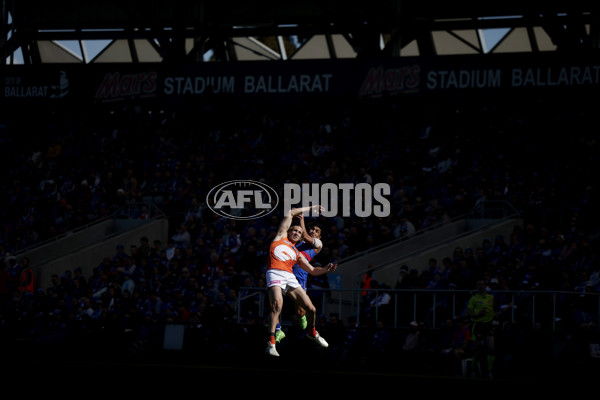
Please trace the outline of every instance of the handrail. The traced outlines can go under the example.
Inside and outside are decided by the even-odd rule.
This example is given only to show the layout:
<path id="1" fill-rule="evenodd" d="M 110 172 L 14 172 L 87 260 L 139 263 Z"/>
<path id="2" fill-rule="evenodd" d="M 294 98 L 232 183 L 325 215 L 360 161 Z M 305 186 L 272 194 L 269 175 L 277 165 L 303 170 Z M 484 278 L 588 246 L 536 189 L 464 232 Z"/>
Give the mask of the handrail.
<path id="1" fill-rule="evenodd" d="M 19 256 L 37 248 L 60 240 L 77 233 L 81 232 L 110 219 L 121 219 L 124 214 L 123 211 L 130 210 L 132 206 L 148 206 L 151 212 L 152 218 L 147 219 L 148 221 L 166 218 L 164 213 L 155 203 L 139 202 L 129 203 L 115 211 L 110 216 L 98 218 L 93 221 L 81 226 L 75 228 L 67 232 L 62 233 L 45 240 L 15 251 L 14 255 Z"/>
<path id="2" fill-rule="evenodd" d="M 501 218 L 494 218 L 497 220 L 502 220 L 511 218 L 520 217 L 520 213 L 508 201 L 500 200 L 489 200 L 482 203 L 482 207 L 474 208 L 468 212 L 459 216 L 455 216 L 448 221 L 437 223 L 424 229 L 419 229 L 415 232 L 415 236 L 420 235 L 433 230 L 449 223 L 456 222 L 462 220 L 467 221 L 471 219 L 475 219 L 476 214 L 483 214 L 495 210 L 503 210 Z M 395 244 L 408 240 L 413 236 L 394 239 L 359 253 L 354 254 L 343 259 L 339 262 L 341 263 L 350 261 L 380 250 Z M 500 203 L 503 206 L 492 206 Z M 510 212 L 505 212 L 506 210 L 510 210 Z"/>
<path id="3" fill-rule="evenodd" d="M 263 316 L 264 314 L 264 298 L 265 294 L 263 289 L 263 291 L 257 291 L 248 295 L 242 297 L 238 297 L 237 302 L 237 320 L 239 324 L 241 320 L 241 305 L 242 301 L 244 301 L 250 298 L 258 296 L 259 298 L 259 306 L 258 315 Z"/>
<path id="4" fill-rule="evenodd" d="M 445 289 L 364 289 L 360 288 L 346 289 L 309 288 L 306 293 L 323 292 L 321 299 L 313 298 L 313 302 L 321 301 L 321 311 L 324 315 L 327 309 L 336 311 L 340 318 L 355 317 L 357 324 L 365 324 L 369 321 L 362 320 L 366 315 L 364 300 L 356 301 L 354 295 L 350 302 L 342 300 L 342 296 L 330 296 L 335 292 L 365 292 L 376 295 L 385 292 L 389 293 L 393 300 L 388 303 L 392 308 L 385 311 L 394 317 L 387 324 L 395 328 L 406 326 L 413 320 L 426 322 L 430 328 L 439 328 L 445 319 L 464 315 L 468 299 L 474 294 L 475 290 Z M 524 323 L 527 318 L 532 327 L 541 321 L 555 333 L 564 320 L 573 316 L 563 314 L 584 312 L 571 304 L 589 298 L 596 311 L 587 315 L 588 323 L 600 325 L 600 293 L 588 292 L 528 290 L 493 290 L 489 292 L 497 297 L 503 296 L 507 299 L 506 304 L 495 304 L 498 308 L 507 304 L 512 304 L 516 307 L 506 307 L 508 321 Z M 264 306 L 262 298 L 266 292 L 265 288 L 244 287 L 239 288 L 253 293 L 238 299 L 238 323 L 243 323 L 244 316 L 241 312 L 241 304 L 249 298 L 261 293 L 261 307 L 257 312 L 260 317 L 264 317 Z M 410 320 L 399 321 L 400 311 L 408 311 L 399 306 L 400 295 L 411 305 Z M 375 306 L 370 317 L 379 320 L 385 306 Z"/>

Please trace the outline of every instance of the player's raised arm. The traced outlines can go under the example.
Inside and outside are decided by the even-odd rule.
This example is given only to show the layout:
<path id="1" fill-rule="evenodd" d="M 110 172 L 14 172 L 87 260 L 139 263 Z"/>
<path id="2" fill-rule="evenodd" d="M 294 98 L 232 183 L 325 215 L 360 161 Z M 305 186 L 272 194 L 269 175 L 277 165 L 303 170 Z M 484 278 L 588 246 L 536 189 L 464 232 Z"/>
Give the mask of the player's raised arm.
<path id="1" fill-rule="evenodd" d="M 287 232 L 291 225 L 292 221 L 294 217 L 299 215 L 306 211 L 312 211 L 310 210 L 322 212 L 325 209 L 320 205 L 315 205 L 313 206 L 309 206 L 298 208 L 293 208 L 288 211 L 282 220 L 278 228 L 276 236 L 273 240 L 277 240 L 281 239 L 287 235 Z"/>
<path id="2" fill-rule="evenodd" d="M 322 241 L 319 239 L 311 235 L 305 225 L 304 218 L 303 214 L 302 213 L 297 216 L 298 219 L 299 217 L 299 223 L 303 231 L 303 240 L 307 243 L 311 245 L 316 251 L 317 253 L 321 251 L 322 247 Z"/>

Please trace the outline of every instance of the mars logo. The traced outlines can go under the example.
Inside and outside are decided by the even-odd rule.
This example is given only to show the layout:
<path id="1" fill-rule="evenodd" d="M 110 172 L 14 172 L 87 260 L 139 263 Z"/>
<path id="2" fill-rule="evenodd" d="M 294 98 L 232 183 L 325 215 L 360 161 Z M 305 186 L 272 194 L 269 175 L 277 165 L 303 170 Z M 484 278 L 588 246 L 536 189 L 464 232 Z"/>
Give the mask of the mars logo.
<path id="1" fill-rule="evenodd" d="M 218 215 L 231 219 L 244 220 L 248 220 L 263 217 L 267 215 L 273 211 L 277 205 L 279 200 L 276 191 L 266 184 L 250 180 L 235 180 L 222 183 L 211 189 L 207 195 L 206 202 L 209 208 Z"/>

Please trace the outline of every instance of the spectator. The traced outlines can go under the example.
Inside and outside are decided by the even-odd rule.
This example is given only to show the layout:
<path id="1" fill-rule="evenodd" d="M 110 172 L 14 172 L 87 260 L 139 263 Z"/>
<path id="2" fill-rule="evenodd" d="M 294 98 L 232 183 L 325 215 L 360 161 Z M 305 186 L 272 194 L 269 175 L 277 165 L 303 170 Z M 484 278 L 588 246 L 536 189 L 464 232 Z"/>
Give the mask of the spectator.
<path id="1" fill-rule="evenodd" d="M 576 134 L 570 139 L 547 137 L 542 146 L 530 128 L 539 126 L 553 100 L 539 100 L 544 115 L 533 112 L 524 115 L 519 107 L 464 104 L 438 105 L 438 123 L 416 139 L 412 129 L 400 123 L 396 112 L 381 116 L 368 130 L 382 140 L 360 143 L 360 149 L 338 139 L 344 133 L 362 131 L 361 117 L 372 108 L 401 110 L 416 119 L 418 111 L 392 97 L 369 100 L 370 106 L 347 104 L 343 111 L 329 110 L 326 125 L 311 116 L 313 108 L 294 117 L 279 115 L 276 119 L 268 112 L 246 115 L 225 129 L 209 129 L 202 135 L 192 128 L 199 119 L 211 126 L 212 114 L 196 110 L 167 110 L 142 119 L 126 108 L 111 114 L 99 108 L 68 119 L 59 107 L 41 124 L 48 135 L 41 135 L 34 150 L 15 140 L 3 142 L 6 175 L 1 196 L 0 256 L 4 257 L 28 246 L 62 235 L 94 218 L 107 218 L 122 205 L 128 205 L 147 193 L 164 209 L 175 227 L 188 222 L 185 214 L 200 218 L 200 228 L 188 229 L 190 247 L 197 262 L 197 283 L 191 284 L 192 266 L 184 293 L 192 289 L 191 302 L 201 325 L 206 305 L 222 294 L 209 298 L 201 290 L 225 290 L 218 283 L 227 260 L 240 273 L 247 269 L 253 285 L 261 286 L 266 244 L 273 238 L 270 220 L 233 226 L 219 221 L 199 204 L 207 188 L 234 176 L 263 177 L 269 168 L 271 182 L 283 182 L 288 179 L 269 155 L 279 136 L 276 132 L 302 130 L 327 134 L 315 142 L 315 155 L 305 158 L 300 147 L 283 155 L 298 154 L 298 164 L 292 168 L 296 180 L 318 182 L 335 177 L 391 183 L 395 211 L 389 218 L 380 220 L 337 218 L 333 226 L 345 237 L 346 251 L 320 255 L 325 262 L 380 245 L 398 225 L 394 218 L 406 214 L 417 228 L 434 225 L 443 215 L 462 216 L 481 199 L 507 199 L 529 221 L 523 230 L 515 229 L 506 248 L 495 240 L 488 255 L 482 243 L 474 257 L 472 248 L 464 247 L 464 257 L 454 254 L 456 265 L 448 279 L 457 289 L 472 289 L 474 276 L 485 273 L 503 284 L 503 289 L 536 289 L 534 278 L 545 288 L 564 291 L 579 290 L 587 296 L 570 304 L 560 296 L 558 308 L 581 325 L 590 323 L 589 294 L 598 290 L 595 246 L 584 238 L 595 233 L 586 219 L 586 204 L 593 204 L 595 192 L 590 184 L 597 174 L 581 154 L 593 154 L 594 142 Z M 191 253 L 165 249 L 157 239 L 149 250 L 147 240 L 140 240 L 137 252 L 122 257 L 110 254 L 95 268 L 86 285 L 67 287 L 61 278 L 45 293 L 36 293 L 34 304 L 8 294 L 7 315 L 15 315 L 26 306 L 39 308 L 40 320 L 46 320 L 49 312 L 68 310 L 67 297 L 94 299 L 91 294 L 105 293 L 117 280 L 119 267 L 125 272 L 136 266 L 130 277 L 141 297 L 135 304 L 143 304 L 155 297 L 150 315 L 143 314 L 144 323 L 158 323 L 160 296 L 172 296 L 180 281 L 171 279 Z M 556 193 L 569 193 L 570 203 L 578 205 L 560 229 L 542 226 L 539 216 L 554 219 L 548 208 L 564 202 Z M 575 102 L 565 109 L 555 110 L 554 121 L 568 126 L 576 119 L 578 124 L 593 121 L 596 115 Z M 222 226 L 239 234 L 239 250 L 229 243 L 233 258 L 224 256 L 218 239 L 223 236 Z M 428 282 L 419 282 L 414 268 L 402 280 L 402 287 L 423 289 Z M 555 149 L 565 150 L 567 170 L 553 171 Z M 117 314 L 100 303 L 91 302 L 97 317 Z M 533 167 L 519 160 L 529 159 L 533 153 L 539 162 Z M 145 176 L 130 168 L 142 164 L 147 171 Z M 513 135 L 481 135 L 501 129 Z M 145 147 L 128 151 L 136 138 Z M 589 182 L 568 176 L 575 170 Z M 17 137 L 17 131 L 8 128 L 6 138 Z M 84 126 L 96 126 L 95 132 L 88 136 Z M 252 140 L 242 141 L 238 132 L 246 133 Z M 52 326 L 62 326 L 58 318 L 53 318 Z M 552 270 L 551 279 L 539 271 Z M 447 132 L 456 132 L 461 132 L 447 140 Z M 123 295 L 114 297 L 116 303 L 124 301 Z M 481 125 L 479 116 L 485 114 L 486 122 Z M 341 154 L 352 154 L 352 163 Z M 1 118 L 11 120 L 10 112 Z M 331 238 L 336 246 L 337 234 Z"/>

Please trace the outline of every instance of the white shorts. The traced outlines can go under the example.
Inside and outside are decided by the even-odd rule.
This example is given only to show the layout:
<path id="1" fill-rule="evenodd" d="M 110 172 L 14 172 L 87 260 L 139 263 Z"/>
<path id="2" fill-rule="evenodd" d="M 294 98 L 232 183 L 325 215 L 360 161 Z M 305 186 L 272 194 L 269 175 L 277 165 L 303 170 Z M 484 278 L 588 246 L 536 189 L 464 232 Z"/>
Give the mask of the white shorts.
<path id="1" fill-rule="evenodd" d="M 281 287 L 284 295 L 290 290 L 296 288 L 301 287 L 297 280 L 295 275 L 289 272 L 277 269 L 270 269 L 266 271 L 267 288 L 274 286 L 278 286 Z"/>

